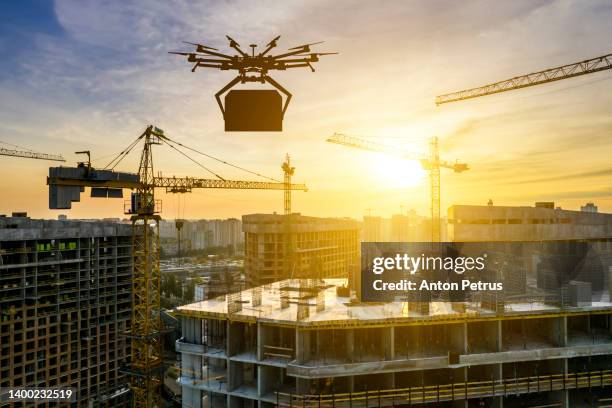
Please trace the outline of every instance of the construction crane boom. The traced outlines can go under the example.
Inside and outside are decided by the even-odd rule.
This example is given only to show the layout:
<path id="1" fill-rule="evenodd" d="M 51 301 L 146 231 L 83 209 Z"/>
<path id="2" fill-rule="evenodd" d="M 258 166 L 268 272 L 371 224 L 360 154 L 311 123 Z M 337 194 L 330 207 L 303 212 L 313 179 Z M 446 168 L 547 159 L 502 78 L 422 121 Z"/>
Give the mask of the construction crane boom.
<path id="1" fill-rule="evenodd" d="M 435 100 L 436 105 L 464 100 L 513 90 L 547 83 L 606 70 L 612 69 L 612 54 L 607 54 L 602 56 L 574 63 L 519 76 L 482 86 L 437 96 Z"/>
<path id="2" fill-rule="evenodd" d="M 156 188 L 165 188 L 167 193 L 187 193 L 194 189 L 240 189 L 263 190 L 282 190 L 286 188 L 285 183 L 260 181 L 230 180 L 225 180 L 187 177 L 153 177 L 152 184 Z M 118 189 L 136 189 L 141 183 L 137 180 L 105 180 L 96 178 L 96 169 L 90 168 L 90 177 L 85 177 L 81 175 L 72 176 L 49 176 L 47 179 L 47 185 L 64 186 L 95 187 Z M 306 184 L 289 184 L 288 188 L 292 190 L 308 191 Z M 114 172 L 118 174 L 127 174 L 125 173 L 120 173 Z"/>
<path id="3" fill-rule="evenodd" d="M 395 155 L 397 155 L 410 160 L 420 160 L 420 158 L 416 155 L 399 151 L 394 147 L 351 136 L 336 132 L 332 136 L 327 139 L 328 142 L 361 149 L 371 151 Z"/>
<path id="4" fill-rule="evenodd" d="M 432 157 L 427 158 L 423 158 L 416 154 L 402 150 L 396 147 L 382 144 L 340 133 L 335 133 L 327 139 L 328 142 L 361 149 L 371 151 L 394 155 L 407 160 L 414 160 L 419 161 L 424 169 L 429 170 L 432 166 L 432 165 L 450 169 L 456 172 L 461 172 L 468 169 L 467 165 L 462 163 L 449 163 L 445 161 L 441 161 L 438 157 L 432 160 Z"/>
<path id="5" fill-rule="evenodd" d="M 408 160 L 418 160 L 423 168 L 429 171 L 431 196 L 431 238 L 432 242 L 439 242 L 441 239 L 440 224 L 440 168 L 447 168 L 459 173 L 468 170 L 467 164 L 463 163 L 450 163 L 440 160 L 439 155 L 438 141 L 435 136 L 430 142 L 430 148 L 429 157 L 425 158 L 420 158 L 414 154 L 399 150 L 395 147 L 376 143 L 371 141 L 338 133 L 335 133 L 327 139 L 328 142 L 365 150 L 395 155 Z"/>
<path id="6" fill-rule="evenodd" d="M 26 158 L 55 161 L 65 162 L 66 161 L 63 156 L 59 155 L 49 154 L 45 153 L 41 153 L 30 151 L 13 150 L 4 148 L 0 148 L 0 155 L 6 156 Z"/>

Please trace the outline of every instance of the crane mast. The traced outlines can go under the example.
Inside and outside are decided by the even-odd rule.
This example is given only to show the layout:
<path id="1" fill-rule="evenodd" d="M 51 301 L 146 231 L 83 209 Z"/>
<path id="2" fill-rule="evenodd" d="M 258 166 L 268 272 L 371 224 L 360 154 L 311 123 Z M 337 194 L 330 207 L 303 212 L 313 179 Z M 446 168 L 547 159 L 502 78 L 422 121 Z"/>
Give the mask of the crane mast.
<path id="1" fill-rule="evenodd" d="M 440 242 L 441 238 L 440 217 L 440 168 L 448 168 L 458 173 L 468 170 L 467 164 L 463 163 L 450 163 L 440 160 L 438 141 L 437 136 L 431 139 L 430 144 L 429 157 L 425 158 L 419 158 L 415 155 L 398 149 L 392 146 L 380 144 L 367 140 L 338 133 L 334 133 L 327 141 L 333 143 L 355 148 L 395 155 L 408 160 L 416 160 L 420 161 L 422 167 L 429 172 L 430 188 L 431 234 L 431 238 L 432 242 Z"/>
<path id="2" fill-rule="evenodd" d="M 291 178 L 294 174 L 296 168 L 291 166 L 289 154 L 286 154 L 286 158 L 281 167 L 283 171 L 284 175 L 284 214 L 287 215 L 291 214 L 291 187 L 290 189 L 291 183 Z"/>
<path id="3" fill-rule="evenodd" d="M 437 137 L 433 137 L 430 142 L 430 154 L 429 163 L 432 163 L 429 167 L 430 187 L 430 196 L 431 200 L 430 204 L 431 218 L 431 238 L 432 242 L 440 242 L 441 238 L 440 193 L 440 166 L 438 142 Z"/>
<path id="4" fill-rule="evenodd" d="M 131 339 L 132 357 L 130 371 L 130 381 L 135 408 L 161 407 L 161 397 L 160 388 L 163 375 L 163 355 L 162 340 L 163 327 L 161 319 L 161 275 L 159 263 L 160 248 L 159 235 L 159 208 L 156 207 L 152 146 L 160 143 L 158 129 L 150 126 L 145 131 L 144 146 L 141 155 L 138 174 L 140 183 L 132 197 L 132 202 L 128 214 L 131 214 L 133 263 L 132 292 L 132 318 L 131 329 L 127 337 Z"/>
<path id="5" fill-rule="evenodd" d="M 610 69 L 612 69 L 612 54 L 607 54 L 602 56 L 578 62 L 523 75 L 518 76 L 505 80 L 473 88 L 451 93 L 440 95 L 435 98 L 436 105 L 465 100 L 484 96 L 538 85 L 593 73 Z"/>

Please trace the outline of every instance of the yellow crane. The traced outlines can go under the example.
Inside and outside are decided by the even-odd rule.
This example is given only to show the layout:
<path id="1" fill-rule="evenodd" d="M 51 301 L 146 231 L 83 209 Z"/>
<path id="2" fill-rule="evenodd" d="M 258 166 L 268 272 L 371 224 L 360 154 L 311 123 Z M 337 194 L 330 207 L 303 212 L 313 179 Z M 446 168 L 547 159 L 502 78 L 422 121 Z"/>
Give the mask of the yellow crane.
<path id="1" fill-rule="evenodd" d="M 260 181 L 226 180 L 219 176 L 215 179 L 184 177 L 163 177 L 154 173 L 152 146 L 164 144 L 176 150 L 209 171 L 211 171 L 184 153 L 180 147 L 194 151 L 234 167 L 246 170 L 183 145 L 168 138 L 161 129 L 149 125 L 142 134 L 113 160 L 106 169 L 94 169 L 89 163 L 80 163 L 76 168 L 64 167 L 50 168 L 47 182 L 50 190 L 50 208 L 70 208 L 72 201 L 78 201 L 80 192 L 86 187 L 92 187 L 92 195 L 99 197 L 120 197 L 122 189 L 132 189 L 131 199 L 124 212 L 131 216 L 133 263 L 132 294 L 132 317 L 131 328 L 127 334 L 131 342 L 131 366 L 125 370 L 131 377 L 130 387 L 133 393 L 133 406 L 140 408 L 161 407 L 160 395 L 163 361 L 161 334 L 165 331 L 161 319 L 161 276 L 159 264 L 159 228 L 161 201 L 155 199 L 155 189 L 164 187 L 167 193 L 186 193 L 198 188 L 233 189 L 285 190 L 285 198 L 287 190 L 307 190 L 306 185 L 275 181 Z M 113 171 L 115 167 L 141 141 L 143 145 L 137 174 Z"/>
<path id="2" fill-rule="evenodd" d="M 458 173 L 468 170 L 467 164 L 458 162 L 450 163 L 440 160 L 438 141 L 437 137 L 432 138 L 429 145 L 429 157 L 423 158 L 413 154 L 399 150 L 397 147 L 376 143 L 368 140 L 350 136 L 339 133 L 335 133 L 326 141 L 333 143 L 365 150 L 395 155 L 408 160 L 417 160 L 425 170 L 429 171 L 431 202 L 430 206 L 431 210 L 431 238 L 432 242 L 438 242 L 441 240 L 440 225 L 440 168 L 446 168 Z"/>
<path id="3" fill-rule="evenodd" d="M 598 57 L 589 59 L 582 61 L 523 75 L 477 87 L 451 93 L 440 95 L 435 98 L 436 105 L 465 100 L 508 91 L 534 86 L 602 71 L 612 69 L 612 53 Z"/>
<path id="4" fill-rule="evenodd" d="M 60 155 L 36 152 L 35 151 L 0 141 L 0 144 L 8 145 L 24 150 L 10 149 L 0 146 L 0 155 L 13 157 L 45 160 L 65 162 L 65 159 Z"/>

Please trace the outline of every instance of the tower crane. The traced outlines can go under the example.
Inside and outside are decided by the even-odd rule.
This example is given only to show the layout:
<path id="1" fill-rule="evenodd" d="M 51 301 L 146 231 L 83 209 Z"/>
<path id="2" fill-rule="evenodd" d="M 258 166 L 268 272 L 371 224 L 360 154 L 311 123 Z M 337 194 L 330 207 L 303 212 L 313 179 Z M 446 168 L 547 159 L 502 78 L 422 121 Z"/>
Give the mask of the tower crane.
<path id="1" fill-rule="evenodd" d="M 295 172 L 295 167 L 291 167 L 290 157 L 287 153 L 285 159 L 281 167 L 283 171 L 284 177 L 284 214 L 287 215 L 291 214 L 291 189 L 290 187 L 291 183 L 291 179 Z"/>
<path id="2" fill-rule="evenodd" d="M 524 88 L 589 74 L 610 69 L 612 69 L 612 54 L 608 54 L 602 56 L 574 63 L 519 76 L 478 87 L 436 96 L 435 101 L 436 105 L 454 102 Z"/>
<path id="3" fill-rule="evenodd" d="M 294 190 L 306 190 L 305 184 L 290 184 L 277 181 L 259 181 L 227 180 L 215 174 L 218 179 L 208 179 L 188 177 L 163 177 L 154 173 L 153 158 L 153 146 L 164 144 L 174 149 L 207 170 L 178 147 L 185 148 L 259 176 L 261 175 L 223 161 L 174 141 L 165 135 L 161 129 L 150 125 L 138 138 L 109 163 L 110 169 L 95 169 L 82 163 L 77 168 L 63 167 L 50 168 L 47 182 L 50 194 L 50 208 L 71 208 L 71 201 L 78 201 L 80 193 L 89 186 L 97 197 L 117 197 L 124 188 L 133 190 L 129 204 L 125 208 L 125 213 L 131 216 L 132 232 L 133 275 L 132 282 L 132 317 L 131 328 L 126 334 L 130 340 L 132 352 L 130 366 L 123 370 L 130 375 L 130 387 L 133 393 L 133 406 L 139 408 L 161 407 L 160 388 L 162 378 L 163 358 L 161 335 L 165 330 L 161 318 L 161 276 L 159 264 L 159 228 L 161 201 L 155 199 L 155 189 L 164 188 L 167 193 L 187 193 L 200 188 L 227 189 Z M 114 167 L 141 141 L 143 145 L 137 174 L 114 171 Z"/>
<path id="4" fill-rule="evenodd" d="M 23 150 L 9 149 L 2 147 L 0 147 L 0 155 L 5 156 L 45 160 L 65 162 L 64 156 L 58 155 L 45 153 L 41 153 L 37 152 L 27 149 Z M 8 145 L 10 144 L 0 141 L 0 144 L 4 144 Z M 25 149 L 15 145 L 11 145 L 20 149 Z"/>
<path id="5" fill-rule="evenodd" d="M 458 173 L 468 170 L 467 164 L 458 162 L 450 163 L 440 160 L 438 141 L 437 137 L 432 138 L 429 145 L 429 156 L 425 158 L 403 151 L 398 151 L 397 147 L 390 146 L 355 137 L 349 136 L 339 133 L 335 133 L 326 141 L 333 143 L 355 148 L 395 155 L 399 155 L 403 159 L 419 161 L 424 170 L 429 170 L 431 203 L 431 238 L 432 242 L 438 242 L 441 240 L 440 225 L 440 168 L 446 168 Z"/>

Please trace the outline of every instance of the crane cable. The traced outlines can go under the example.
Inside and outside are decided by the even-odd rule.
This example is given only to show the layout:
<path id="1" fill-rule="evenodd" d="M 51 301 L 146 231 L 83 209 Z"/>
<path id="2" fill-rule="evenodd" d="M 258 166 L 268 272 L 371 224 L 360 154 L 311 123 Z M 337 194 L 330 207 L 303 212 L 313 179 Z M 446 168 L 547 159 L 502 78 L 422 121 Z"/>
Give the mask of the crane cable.
<path id="1" fill-rule="evenodd" d="M 229 166 L 266 179 L 276 182 L 281 182 L 280 180 L 255 172 L 229 162 L 223 160 L 185 145 L 179 142 L 170 139 L 166 136 L 163 138 L 182 147 L 189 150 L 224 164 Z"/>
<path id="2" fill-rule="evenodd" d="M 137 138 L 126 148 L 122 151 L 105 166 L 104 169 L 109 169 L 114 170 L 114 169 L 131 151 L 136 145 L 144 136 L 144 133 Z"/>
<path id="3" fill-rule="evenodd" d="M 224 178 L 212 170 L 202 164 L 178 148 L 178 146 L 219 162 L 226 165 L 254 175 L 268 180 L 280 183 L 281 181 L 272 177 L 266 176 L 260 173 L 255 172 L 216 157 L 185 145 L 179 142 L 173 140 L 164 135 L 159 139 L 165 142 L 168 146 L 175 150 L 182 155 L 219 179 L 225 182 L 225 178 Z M 136 145 L 144 136 L 144 133 L 137 138 L 127 147 L 116 155 L 104 168 L 114 170 L 117 165 L 129 154 Z"/>
<path id="4" fill-rule="evenodd" d="M 188 155 L 173 145 L 170 141 L 170 140 L 164 137 L 162 140 L 170 147 L 178 152 L 182 155 L 202 168 L 212 174 L 219 179 L 223 181 L 225 181 L 225 179 L 199 162 Z"/>

